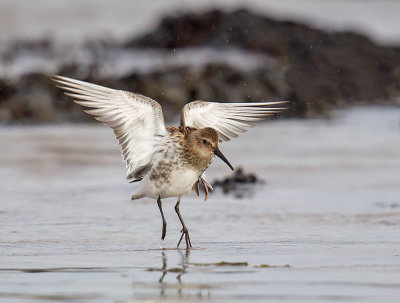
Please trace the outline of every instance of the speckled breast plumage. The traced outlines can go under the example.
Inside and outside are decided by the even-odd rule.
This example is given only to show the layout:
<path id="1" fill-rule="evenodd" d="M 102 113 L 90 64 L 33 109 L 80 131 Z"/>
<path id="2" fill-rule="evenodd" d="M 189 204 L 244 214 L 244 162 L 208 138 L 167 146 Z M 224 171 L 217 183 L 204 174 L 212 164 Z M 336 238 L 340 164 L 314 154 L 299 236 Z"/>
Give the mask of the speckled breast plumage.
<path id="1" fill-rule="evenodd" d="M 173 131 L 168 137 L 165 142 L 158 151 L 155 156 L 152 167 L 148 174 L 142 182 L 143 186 L 140 192 L 146 193 L 145 196 L 152 198 L 164 198 L 184 195 L 192 190 L 192 188 L 207 167 L 209 163 L 205 166 L 197 165 L 199 161 L 197 160 L 195 155 L 190 150 L 186 148 L 185 134 L 180 131 Z"/>

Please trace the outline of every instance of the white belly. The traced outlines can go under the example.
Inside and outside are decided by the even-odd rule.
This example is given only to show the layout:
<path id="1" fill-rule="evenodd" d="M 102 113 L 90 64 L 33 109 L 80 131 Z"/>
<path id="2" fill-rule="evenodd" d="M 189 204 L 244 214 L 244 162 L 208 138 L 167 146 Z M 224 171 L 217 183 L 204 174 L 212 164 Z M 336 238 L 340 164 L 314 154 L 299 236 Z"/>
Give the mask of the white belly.
<path id="1" fill-rule="evenodd" d="M 154 165 L 153 169 L 150 171 L 140 183 L 142 186 L 136 195 L 139 195 L 143 197 L 148 197 L 154 199 L 160 198 L 177 197 L 189 193 L 196 182 L 202 173 L 200 171 L 184 166 L 170 164 L 165 166 L 165 168 L 160 170 L 158 165 Z"/>
<path id="2" fill-rule="evenodd" d="M 161 188 L 161 197 L 173 197 L 183 195 L 189 193 L 192 189 L 193 186 L 199 177 L 199 172 L 192 169 L 184 168 L 186 169 L 181 169 L 173 170 L 171 174 L 171 184 L 167 184 Z"/>

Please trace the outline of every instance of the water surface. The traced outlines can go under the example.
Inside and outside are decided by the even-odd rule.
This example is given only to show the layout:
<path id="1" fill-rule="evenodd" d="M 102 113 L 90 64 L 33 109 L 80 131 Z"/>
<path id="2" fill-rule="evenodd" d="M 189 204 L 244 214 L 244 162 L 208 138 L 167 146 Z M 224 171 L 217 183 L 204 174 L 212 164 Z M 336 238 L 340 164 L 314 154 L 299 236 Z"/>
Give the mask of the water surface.
<path id="1" fill-rule="evenodd" d="M 335 112 L 335 118 L 328 120 L 298 120 L 261 123 L 238 140 L 222 144 L 221 149 L 234 166 L 242 165 L 265 181 L 264 186 L 258 186 L 252 194 L 241 199 L 216 191 L 206 203 L 192 194 L 183 198 L 181 212 L 189 228 L 194 249 L 190 251 L 174 249 L 179 238 L 180 224 L 173 209 L 174 199 L 164 200 L 164 210 L 168 224 L 166 241 L 161 242 L 161 219 L 155 201 L 144 199 L 134 202 L 129 199 L 136 185 L 124 183 L 125 169 L 111 131 L 103 125 L 73 125 L 0 127 L 0 302 L 141 302 L 206 300 L 212 302 L 252 301 L 319 302 L 343 301 L 398 302 L 400 297 L 400 173 L 400 109 L 370 107 Z M 212 180 L 229 174 L 229 168 L 217 158 L 209 169 L 208 178 Z"/>

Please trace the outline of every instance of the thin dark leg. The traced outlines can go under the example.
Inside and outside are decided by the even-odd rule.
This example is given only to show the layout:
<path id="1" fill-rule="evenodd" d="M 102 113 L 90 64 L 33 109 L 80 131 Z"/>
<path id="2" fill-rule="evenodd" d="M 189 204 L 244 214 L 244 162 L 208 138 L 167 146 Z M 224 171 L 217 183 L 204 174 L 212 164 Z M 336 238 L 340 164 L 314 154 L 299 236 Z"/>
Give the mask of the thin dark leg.
<path id="1" fill-rule="evenodd" d="M 159 197 L 157 200 L 157 202 L 161 215 L 163 222 L 162 235 L 161 239 L 164 240 L 165 238 L 166 232 L 166 228 L 167 224 L 163 213 L 162 206 L 161 198 Z"/>
<path id="2" fill-rule="evenodd" d="M 178 248 L 183 238 L 184 235 L 187 249 L 192 247 L 190 239 L 188 230 L 181 216 L 179 208 L 180 202 L 181 197 L 179 197 L 177 202 L 175 206 L 175 210 L 177 214 L 182 225 L 182 229 L 181 232 L 182 234 L 179 241 L 177 245 L 177 249 Z"/>

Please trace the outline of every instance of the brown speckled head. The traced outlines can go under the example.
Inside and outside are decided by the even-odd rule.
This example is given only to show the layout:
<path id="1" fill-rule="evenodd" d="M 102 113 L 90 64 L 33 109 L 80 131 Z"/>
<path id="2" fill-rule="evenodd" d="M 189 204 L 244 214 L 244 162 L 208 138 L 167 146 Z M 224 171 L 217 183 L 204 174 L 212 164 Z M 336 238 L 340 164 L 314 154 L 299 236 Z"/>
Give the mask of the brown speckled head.
<path id="1" fill-rule="evenodd" d="M 218 147 L 219 139 L 219 137 L 217 132 L 215 129 L 208 127 L 205 128 L 197 130 L 199 131 L 198 135 L 200 140 L 204 140 L 207 142 L 202 141 L 201 143 L 204 145 L 215 148 Z"/>
<path id="2" fill-rule="evenodd" d="M 218 146 L 219 139 L 218 134 L 213 128 L 207 127 L 208 128 L 197 129 L 191 130 L 187 135 L 188 148 L 201 159 L 211 159 L 214 155 L 214 151 Z"/>
<path id="3" fill-rule="evenodd" d="M 215 129 L 208 127 L 200 129 L 191 129 L 187 134 L 187 147 L 193 155 L 194 154 L 198 158 L 200 165 L 208 166 L 211 161 L 215 155 L 219 157 L 233 170 L 233 167 L 221 152 L 218 147 L 219 139 L 218 133 Z"/>

